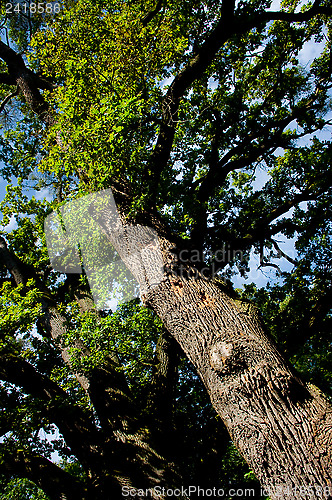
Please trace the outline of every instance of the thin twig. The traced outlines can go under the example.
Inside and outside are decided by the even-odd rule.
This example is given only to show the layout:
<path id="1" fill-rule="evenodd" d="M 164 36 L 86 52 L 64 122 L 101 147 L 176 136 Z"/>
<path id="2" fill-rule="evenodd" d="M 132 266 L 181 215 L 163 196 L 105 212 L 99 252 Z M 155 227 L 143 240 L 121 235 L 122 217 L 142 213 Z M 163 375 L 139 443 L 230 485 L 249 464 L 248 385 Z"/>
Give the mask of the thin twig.
<path id="1" fill-rule="evenodd" d="M 283 257 L 288 261 L 294 265 L 297 265 L 298 263 L 298 261 L 297 260 L 292 258 L 286 254 L 286 253 L 282 251 L 275 240 L 271 239 L 271 241 L 273 245 L 277 251 L 279 257 L 280 255 Z"/>
<path id="2" fill-rule="evenodd" d="M 0 106 L 0 114 L 4 109 L 6 104 L 14 97 L 19 94 L 19 88 L 17 85 L 16 91 L 11 94 L 10 94 L 7 96 L 5 98 L 1 103 Z"/>
<path id="3" fill-rule="evenodd" d="M 277 264 L 266 262 L 262 262 L 258 267 L 259 270 L 262 267 L 272 267 L 276 269 L 277 269 L 278 272 L 281 276 L 282 272 L 280 268 Z"/>

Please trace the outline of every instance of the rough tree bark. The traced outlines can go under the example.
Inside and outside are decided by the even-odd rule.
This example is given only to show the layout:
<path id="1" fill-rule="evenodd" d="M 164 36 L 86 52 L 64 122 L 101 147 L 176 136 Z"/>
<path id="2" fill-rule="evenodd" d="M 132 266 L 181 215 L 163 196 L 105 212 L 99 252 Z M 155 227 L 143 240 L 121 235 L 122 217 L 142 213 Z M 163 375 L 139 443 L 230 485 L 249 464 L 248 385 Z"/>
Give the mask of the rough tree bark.
<path id="1" fill-rule="evenodd" d="M 325 396 L 314 386 L 305 385 L 279 353 L 273 342 L 264 331 L 257 315 L 251 307 L 233 299 L 214 282 L 203 278 L 194 267 L 185 266 L 179 260 L 177 247 L 164 237 L 165 232 L 156 223 L 155 230 L 159 232 L 165 272 L 161 282 L 152 286 L 145 277 L 153 274 L 156 253 L 151 252 L 148 259 L 137 265 L 133 262 L 131 270 L 143 290 L 149 290 L 142 297 L 145 304 L 154 310 L 196 368 L 209 394 L 213 405 L 225 424 L 234 443 L 273 500 L 287 498 L 294 500 L 299 498 L 312 499 L 321 493 L 322 498 L 329 498 L 332 490 L 332 406 Z M 103 227 L 111 242 L 121 255 L 123 244 L 123 234 L 119 240 L 113 230 L 107 231 L 107 217 L 104 213 Z M 133 225 L 127 234 L 139 241 L 141 226 L 137 225 L 135 230 Z M 148 272 L 142 273 L 142 267 Z"/>
<path id="2" fill-rule="evenodd" d="M 320 391 L 312 386 L 305 386 L 278 352 L 275 346 L 265 333 L 257 317 L 231 298 L 214 283 L 200 278 L 192 278 L 176 275 L 176 269 L 173 263 L 173 273 L 165 276 L 164 281 L 150 290 L 144 301 L 155 311 L 195 366 L 209 394 L 213 405 L 225 424 L 235 445 L 244 457 L 264 487 L 268 489 L 272 499 L 282 499 L 315 498 L 315 487 L 332 490 L 332 406 Z M 168 261 L 174 254 L 164 254 Z M 329 494 L 323 493 L 323 498 L 329 498 Z"/>

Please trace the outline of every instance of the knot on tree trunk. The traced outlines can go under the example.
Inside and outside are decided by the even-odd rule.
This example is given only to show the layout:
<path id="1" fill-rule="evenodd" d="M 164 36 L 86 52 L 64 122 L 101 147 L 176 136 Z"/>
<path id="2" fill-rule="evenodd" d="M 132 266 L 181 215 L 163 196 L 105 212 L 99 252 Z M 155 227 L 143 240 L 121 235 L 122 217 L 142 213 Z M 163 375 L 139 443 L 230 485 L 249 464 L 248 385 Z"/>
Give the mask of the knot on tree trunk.
<path id="1" fill-rule="evenodd" d="M 242 368 L 246 367 L 246 364 L 241 353 L 234 342 L 218 341 L 211 347 L 210 352 L 210 363 L 212 368 L 218 373 L 226 374 L 227 373 L 238 372 Z"/>

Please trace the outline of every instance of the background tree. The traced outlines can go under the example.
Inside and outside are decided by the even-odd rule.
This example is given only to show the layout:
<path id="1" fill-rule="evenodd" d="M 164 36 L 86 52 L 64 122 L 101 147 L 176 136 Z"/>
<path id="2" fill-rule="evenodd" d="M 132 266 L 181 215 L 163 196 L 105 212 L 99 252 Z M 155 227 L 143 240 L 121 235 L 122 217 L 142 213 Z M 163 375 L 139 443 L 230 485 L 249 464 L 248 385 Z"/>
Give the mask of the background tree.
<path id="1" fill-rule="evenodd" d="M 318 133 L 329 125 L 331 74 L 331 2 L 319 0 L 301 7 L 297 2 L 284 2 L 278 11 L 269 10 L 269 1 L 217 2 L 109 2 L 69 1 L 58 16 L 3 16 L 4 28 L 12 42 L 1 41 L 3 111 L 13 102 L 13 127 L 7 114 L 2 142 L 3 177 L 19 177 L 18 187 L 10 187 L 2 206 L 5 224 L 14 216 L 18 226 L 0 242 L 3 269 L 3 342 L 2 371 L 4 402 L 15 406 L 4 432 L 15 427 L 16 436 L 8 439 L 6 464 L 18 475 L 30 478 L 54 496 L 116 495 L 120 485 L 180 484 L 187 472 L 169 461 L 179 457 L 171 416 L 178 359 L 178 344 L 194 365 L 235 444 L 263 485 L 270 488 L 271 498 L 279 498 L 278 486 L 291 488 L 289 498 L 310 498 L 316 493 L 328 498 L 331 485 L 331 407 L 327 397 L 311 384 L 303 383 L 288 362 L 289 357 L 306 376 L 329 392 L 329 339 L 331 279 L 330 256 L 331 142 Z M 153 227 L 159 235 L 165 266 L 164 280 L 141 298 L 162 320 L 164 328 L 150 342 L 132 328 L 139 341 L 139 357 L 150 359 L 155 346 L 156 368 L 140 372 L 137 386 L 128 347 L 122 360 L 121 351 L 129 333 L 116 337 L 124 318 L 102 313 L 94 311 L 84 276 L 59 276 L 49 268 L 42 227 L 46 214 L 68 200 L 111 186 L 124 224 L 144 224 Z M 259 256 L 261 267 L 276 266 L 275 258 L 285 258 L 294 266 L 281 283 L 267 290 L 259 290 L 252 284 L 239 294 L 215 276 L 231 278 L 238 270 L 244 277 L 249 270 L 248 259 L 252 251 Z M 41 424 L 58 426 L 70 457 L 73 453 L 83 469 L 81 478 L 47 461 L 48 444 L 35 437 Z M 21 189 L 28 184 L 50 189 L 54 198 L 42 201 L 27 197 Z M 308 41 L 320 43 L 320 49 L 310 66 L 301 67 L 301 51 Z M 285 357 L 280 356 L 273 341 L 263 331 L 257 312 L 246 299 L 255 300 Z M 21 407 L 39 400 L 38 412 L 29 410 L 23 433 L 15 420 Z M 296 239 L 297 259 L 288 256 L 279 246 L 280 235 Z M 138 313 L 147 337 L 155 332 L 155 317 L 143 310 Z M 106 233 L 121 255 L 121 250 L 105 219 Z M 46 482 L 41 469 L 56 480 Z M 135 274 L 141 285 L 145 277 Z M 324 488 L 314 494 L 309 488 Z M 23 455 L 16 443 L 24 444 Z"/>

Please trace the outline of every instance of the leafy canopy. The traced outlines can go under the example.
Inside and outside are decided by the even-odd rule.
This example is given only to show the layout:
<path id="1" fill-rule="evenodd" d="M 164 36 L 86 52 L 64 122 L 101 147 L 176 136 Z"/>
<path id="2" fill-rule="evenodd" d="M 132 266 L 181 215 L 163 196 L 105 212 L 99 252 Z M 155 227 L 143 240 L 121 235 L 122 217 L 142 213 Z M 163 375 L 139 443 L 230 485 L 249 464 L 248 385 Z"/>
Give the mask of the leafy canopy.
<path id="1" fill-rule="evenodd" d="M 71 404 L 79 406 L 99 423 L 93 412 L 93 404 L 76 381 L 74 371 L 88 375 L 105 363 L 116 347 L 121 358 L 122 368 L 137 403 L 147 401 L 154 364 L 154 352 L 162 329 L 157 319 L 134 302 L 112 314 L 105 312 L 99 319 L 91 310 L 82 313 L 68 279 L 49 269 L 43 229 L 44 217 L 69 200 L 111 186 L 124 215 L 133 218 L 152 213 L 162 221 L 181 245 L 201 250 L 209 263 L 225 245 L 231 255 L 218 263 L 219 271 L 232 280 L 238 271 L 250 280 L 248 261 L 253 252 L 259 256 L 261 269 L 286 258 L 292 266 L 278 282 L 263 290 L 251 282 L 237 295 L 255 301 L 278 344 L 309 380 L 331 392 L 331 312 L 331 143 L 328 131 L 331 107 L 331 18 L 323 12 L 298 23 L 280 18 L 267 22 L 264 16 L 271 2 L 252 0 L 238 2 L 228 24 L 235 29 L 215 51 L 213 43 L 214 31 L 225 15 L 226 2 L 213 1 L 161 2 L 161 8 L 145 23 L 145 13 L 155 10 L 154 2 L 137 1 L 79 0 L 66 2 L 59 16 L 33 16 L 27 26 L 25 17 L 6 17 L 2 6 L 1 18 L 12 47 L 23 54 L 25 64 L 49 83 L 39 90 L 51 120 L 32 109 L 22 92 L 14 96 L 4 110 L 0 143 L 1 176 L 8 182 L 7 193 L 2 202 L 3 226 L 15 222 L 14 230 L 3 231 L 10 249 L 35 276 L 17 287 L 1 263 L 1 354 L 26 360 L 65 391 Z M 1 386 L 1 404 L 8 409 L 3 424 L 7 432 L 3 448 L 3 460 L 19 445 L 49 458 L 57 450 L 63 467 L 70 468 L 73 460 L 61 436 L 50 442 L 39 437 L 39 430 L 57 434 L 46 404 L 6 380 Z M 214 422 L 209 405 L 189 364 L 182 360 L 174 413 L 179 435 L 185 441 L 191 476 L 202 470 L 193 445 L 207 455 L 203 466 L 208 467 L 215 442 L 203 441 L 200 427 L 210 429 Z M 60 359 L 57 342 L 43 332 L 41 302 L 52 299 L 67 321 L 65 344 L 72 356 L 71 369 Z M 235 467 L 234 478 L 245 473 L 230 447 L 217 476 L 227 483 L 230 467 Z M 286 15 L 311 8 L 296 1 L 283 1 L 281 9 Z M 278 240 L 293 239 L 297 258 L 282 251 Z M 1 100 L 17 87 L 0 83 Z M 82 339 L 91 351 L 82 357 L 76 340 Z M 305 47 L 318 47 L 309 63 L 304 57 Z M 86 290 L 86 280 L 82 276 L 76 286 Z M 7 71 L 7 62 L 0 60 L 0 71 Z"/>

